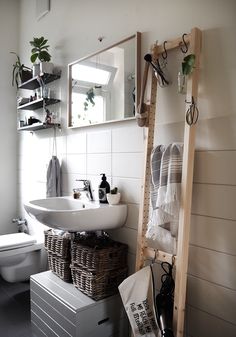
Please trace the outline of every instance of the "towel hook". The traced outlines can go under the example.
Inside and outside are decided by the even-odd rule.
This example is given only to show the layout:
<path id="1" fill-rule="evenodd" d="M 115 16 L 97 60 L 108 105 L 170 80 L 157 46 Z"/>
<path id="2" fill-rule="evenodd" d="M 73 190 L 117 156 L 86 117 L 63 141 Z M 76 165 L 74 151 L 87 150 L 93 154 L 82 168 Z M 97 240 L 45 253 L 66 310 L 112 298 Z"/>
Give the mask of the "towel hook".
<path id="1" fill-rule="evenodd" d="M 54 124 L 53 131 L 53 145 L 52 152 L 52 156 L 57 156 L 57 147 L 56 132 L 56 127 Z"/>
<path id="2" fill-rule="evenodd" d="M 162 53 L 162 57 L 164 60 L 167 59 L 167 54 L 166 45 L 167 41 L 164 41 L 163 46 L 164 52 Z"/>
<path id="3" fill-rule="evenodd" d="M 182 36 L 182 42 L 180 44 L 180 48 L 182 52 L 183 53 L 187 53 L 188 51 L 188 46 L 186 41 L 185 40 L 185 36 L 187 36 L 187 35 L 185 32 Z M 184 45 L 184 48 L 181 46 Z"/>

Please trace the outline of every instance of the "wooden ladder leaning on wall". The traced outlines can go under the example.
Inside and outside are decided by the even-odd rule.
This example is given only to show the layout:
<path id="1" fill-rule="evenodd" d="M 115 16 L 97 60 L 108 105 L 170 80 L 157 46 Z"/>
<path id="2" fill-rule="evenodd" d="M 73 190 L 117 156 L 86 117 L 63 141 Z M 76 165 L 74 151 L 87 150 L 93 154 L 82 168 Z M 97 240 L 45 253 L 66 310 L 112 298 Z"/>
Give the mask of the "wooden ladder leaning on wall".
<path id="1" fill-rule="evenodd" d="M 152 71 L 151 94 L 145 149 L 145 162 L 141 201 L 140 206 L 137 244 L 136 261 L 136 271 L 140 270 L 144 265 L 145 259 L 149 258 L 155 261 L 165 261 L 171 263 L 174 261 L 176 269 L 175 284 L 173 322 L 175 337 L 183 337 L 187 279 L 187 275 L 189 248 L 189 239 L 192 197 L 193 174 L 194 162 L 195 138 L 196 124 L 189 125 L 185 120 L 184 135 L 184 146 L 181 191 L 181 201 L 179 219 L 177 254 L 176 256 L 148 247 L 145 237 L 149 217 L 150 187 L 150 158 L 154 143 L 155 116 L 156 110 L 157 79 Z M 199 70 L 201 46 L 201 31 L 197 28 L 193 28 L 190 33 L 185 36 L 185 40 L 189 47 L 190 54 L 195 54 L 195 67 L 192 75 L 188 78 L 186 102 L 191 102 L 193 97 L 195 103 L 197 103 Z M 174 40 L 167 41 L 165 47 L 166 51 L 177 48 L 182 44 L 182 36 Z M 152 57 L 155 61 L 160 54 L 164 52 L 163 45 L 154 45 L 152 53 Z M 189 103 L 186 103 L 186 112 L 189 107 Z"/>

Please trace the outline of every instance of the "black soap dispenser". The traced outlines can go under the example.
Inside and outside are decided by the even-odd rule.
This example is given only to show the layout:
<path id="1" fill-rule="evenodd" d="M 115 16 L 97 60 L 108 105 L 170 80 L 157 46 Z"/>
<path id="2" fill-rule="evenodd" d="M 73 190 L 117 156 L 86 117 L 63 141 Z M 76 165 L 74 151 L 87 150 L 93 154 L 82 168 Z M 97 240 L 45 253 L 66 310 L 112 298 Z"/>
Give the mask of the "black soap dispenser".
<path id="1" fill-rule="evenodd" d="M 102 180 L 99 186 L 99 199 L 100 203 L 108 203 L 106 195 L 108 193 L 110 193 L 110 186 L 105 175 L 106 174 L 101 174 L 102 176 Z"/>

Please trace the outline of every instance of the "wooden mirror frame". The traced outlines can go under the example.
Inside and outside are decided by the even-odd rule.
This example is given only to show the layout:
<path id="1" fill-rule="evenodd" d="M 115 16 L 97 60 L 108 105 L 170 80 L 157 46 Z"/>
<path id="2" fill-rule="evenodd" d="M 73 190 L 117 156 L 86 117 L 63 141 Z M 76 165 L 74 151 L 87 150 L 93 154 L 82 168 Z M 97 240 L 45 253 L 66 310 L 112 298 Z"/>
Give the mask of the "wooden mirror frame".
<path id="1" fill-rule="evenodd" d="M 79 59 L 73 62 L 68 64 L 68 77 L 67 81 L 68 85 L 68 89 L 67 112 L 67 128 L 79 128 L 83 127 L 94 126 L 104 124 L 124 121 L 131 120 L 135 118 L 135 116 L 122 119 L 113 120 L 105 121 L 100 123 L 96 123 L 88 125 L 78 126 L 79 125 L 73 126 L 72 123 L 72 113 L 71 109 L 72 91 L 72 66 L 77 63 L 88 59 L 99 54 L 119 45 L 128 41 L 135 38 L 135 86 L 136 90 L 135 97 L 135 111 L 137 111 L 137 105 L 139 101 L 140 97 L 140 92 L 141 74 L 140 70 L 141 62 L 140 56 L 141 52 L 141 33 L 137 31 L 137 33 L 122 40 L 116 43 L 96 52 Z"/>

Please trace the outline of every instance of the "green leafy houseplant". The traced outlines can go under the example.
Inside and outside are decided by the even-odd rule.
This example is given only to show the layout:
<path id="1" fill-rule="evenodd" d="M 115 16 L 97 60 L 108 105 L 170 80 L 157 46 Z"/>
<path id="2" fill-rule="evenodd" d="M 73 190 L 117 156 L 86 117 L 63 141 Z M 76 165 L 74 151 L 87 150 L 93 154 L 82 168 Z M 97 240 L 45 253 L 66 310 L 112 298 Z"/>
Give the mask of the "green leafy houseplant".
<path id="1" fill-rule="evenodd" d="M 182 71 L 183 75 L 188 75 L 192 73 L 195 63 L 195 56 L 194 54 L 190 54 L 186 56 L 185 56 L 182 63 Z"/>
<path id="2" fill-rule="evenodd" d="M 94 96 L 95 98 L 94 89 L 95 88 L 90 88 L 86 93 L 86 98 L 84 104 L 84 110 L 87 111 L 88 109 L 89 103 L 93 106 L 95 105 Z"/>
<path id="3" fill-rule="evenodd" d="M 113 187 L 115 188 L 111 189 L 110 193 L 113 194 L 117 194 L 118 192 L 118 188 L 117 187 Z"/>
<path id="4" fill-rule="evenodd" d="M 17 53 L 13 52 L 10 52 L 10 53 L 15 55 L 16 57 L 16 61 L 13 65 L 12 78 L 12 86 L 16 85 L 17 89 L 19 86 L 20 81 L 21 83 L 26 81 L 32 78 L 32 72 L 30 68 L 21 63 L 20 58 Z"/>
<path id="5" fill-rule="evenodd" d="M 30 40 L 30 45 L 33 47 L 31 51 L 32 54 L 30 59 L 33 64 L 37 59 L 42 62 L 50 62 L 51 58 L 51 56 L 48 52 L 49 45 L 47 44 L 48 40 L 46 39 L 43 36 L 39 38 L 35 38 L 35 36 L 31 42 Z"/>
<path id="6" fill-rule="evenodd" d="M 191 74 L 194 68 L 195 62 L 195 56 L 194 54 L 190 54 L 186 56 L 185 56 L 182 62 L 181 66 L 181 70 L 178 75 L 178 92 L 181 94 L 186 94 L 187 88 L 187 76 Z"/>

